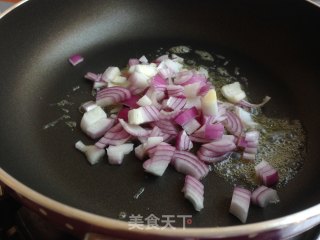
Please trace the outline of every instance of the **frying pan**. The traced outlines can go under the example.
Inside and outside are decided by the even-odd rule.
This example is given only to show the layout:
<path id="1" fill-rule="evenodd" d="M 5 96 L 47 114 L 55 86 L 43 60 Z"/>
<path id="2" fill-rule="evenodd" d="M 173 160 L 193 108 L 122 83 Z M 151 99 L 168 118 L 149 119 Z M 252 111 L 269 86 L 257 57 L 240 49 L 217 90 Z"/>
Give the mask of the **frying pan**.
<path id="1" fill-rule="evenodd" d="M 6 190 L 35 211 L 68 230 L 82 237 L 87 231 L 118 237 L 141 239 L 147 238 L 194 239 L 275 239 L 293 236 L 320 223 L 320 185 L 318 172 L 320 168 L 319 128 L 320 122 L 320 70 L 319 66 L 320 46 L 320 9 L 304 1 L 269 1 L 261 2 L 245 1 L 147 1 L 111 0 L 45 1 L 32 0 L 24 3 L 0 20 L 0 74 L 1 78 L 0 87 L 1 128 L 0 141 L 0 179 Z M 265 209 L 251 207 L 247 223 L 243 226 L 228 212 L 233 186 L 217 175 L 212 173 L 204 179 L 205 191 L 205 209 L 199 213 L 194 212 L 189 202 L 185 201 L 180 191 L 183 184 L 183 176 L 170 169 L 160 179 L 144 173 L 140 162 L 130 155 L 120 167 L 109 166 L 106 160 L 95 166 L 90 166 L 79 152 L 74 149 L 74 143 L 80 139 L 88 142 L 77 126 L 73 131 L 61 121 L 53 127 L 44 130 L 42 126 L 61 117 L 64 112 L 55 104 L 65 99 L 74 104 L 65 106 L 69 111 L 70 120 L 79 122 L 81 115 L 77 109 L 80 103 L 92 98 L 90 84 L 82 78 L 87 71 L 102 72 L 108 65 L 125 66 L 129 57 L 155 56 L 158 49 L 167 49 L 178 44 L 223 55 L 237 64 L 248 77 L 251 97 L 255 102 L 268 93 L 273 99 L 263 110 L 270 117 L 300 119 L 307 133 L 307 155 L 302 169 L 286 187 L 279 189 L 280 203 Z M 154 214 L 155 216 L 174 215 L 177 229 L 151 230 L 128 229 L 129 216 L 139 214 L 144 217 Z M 67 61 L 68 57 L 76 52 L 86 57 L 84 62 L 73 68 Z M 189 224 L 184 230 L 176 215 L 191 215 Z M 142 187 L 144 191 L 137 200 L 133 197 Z M 119 213 L 126 213 L 123 219 L 119 221 Z"/>

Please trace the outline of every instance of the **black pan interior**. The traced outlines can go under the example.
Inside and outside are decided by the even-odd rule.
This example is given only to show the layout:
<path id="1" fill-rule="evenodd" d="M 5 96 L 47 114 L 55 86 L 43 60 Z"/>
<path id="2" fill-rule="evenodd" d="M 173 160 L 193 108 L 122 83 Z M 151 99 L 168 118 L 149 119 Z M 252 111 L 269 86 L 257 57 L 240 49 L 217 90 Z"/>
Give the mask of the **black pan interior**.
<path id="1" fill-rule="evenodd" d="M 170 169 L 160 179 L 144 173 L 140 162 L 133 157 L 128 158 L 121 167 L 107 165 L 107 160 L 91 168 L 82 155 L 72 147 L 77 140 L 89 141 L 81 132 L 78 127 L 73 131 L 62 122 L 46 130 L 42 129 L 44 125 L 62 116 L 64 112 L 53 104 L 65 99 L 75 104 L 64 107 L 69 110 L 70 120 L 79 122 L 81 115 L 77 109 L 80 103 L 92 98 L 90 94 L 91 85 L 82 78 L 87 71 L 102 72 L 108 65 L 125 66 L 129 57 L 155 56 L 160 48 L 165 49 L 178 45 L 188 45 L 195 49 L 205 50 L 224 55 L 233 60 L 248 75 L 251 98 L 258 101 L 265 94 L 272 95 L 272 101 L 264 109 L 270 116 L 295 118 L 302 120 L 308 136 L 308 154 L 303 168 L 293 181 L 279 191 L 281 203 L 265 209 L 251 208 L 248 219 L 250 223 L 276 218 L 302 210 L 319 203 L 320 199 L 318 173 L 320 166 L 320 152 L 318 147 L 320 118 L 319 97 L 320 73 L 319 69 L 320 43 L 320 10 L 305 2 L 273 1 L 254 3 L 250 1 L 133 1 L 91 0 L 41 1 L 33 0 L 16 9 L 0 21 L 0 73 L 1 141 L 0 166 L 10 174 L 28 186 L 50 197 L 68 205 L 101 215 L 117 219 L 120 212 L 127 212 L 127 216 L 134 214 L 146 217 L 152 213 L 156 215 L 192 215 L 193 220 L 192 227 L 226 226 L 240 224 L 228 211 L 233 187 L 211 172 L 205 180 L 205 209 L 197 214 L 180 192 L 184 181 L 183 176 Z M 68 57 L 75 53 L 81 53 L 85 58 L 84 62 L 73 68 L 67 61 Z M 138 199 L 132 198 L 142 186 L 145 190 Z"/>

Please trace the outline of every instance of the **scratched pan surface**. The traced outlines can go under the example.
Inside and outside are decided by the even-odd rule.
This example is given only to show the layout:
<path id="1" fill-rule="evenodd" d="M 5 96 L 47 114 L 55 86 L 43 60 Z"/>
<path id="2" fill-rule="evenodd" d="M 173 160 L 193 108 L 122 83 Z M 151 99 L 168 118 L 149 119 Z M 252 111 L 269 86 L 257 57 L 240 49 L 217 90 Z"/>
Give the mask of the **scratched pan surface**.
<path id="1" fill-rule="evenodd" d="M 252 208 L 248 219 L 250 223 L 281 217 L 308 208 L 320 202 L 319 186 L 320 153 L 319 142 L 320 110 L 319 106 L 320 74 L 319 70 L 320 40 L 318 32 L 320 28 L 320 10 L 306 3 L 271 2 L 255 4 L 248 1 L 232 1 L 227 3 L 222 1 L 126 1 L 79 0 L 75 1 L 37 1 L 33 0 L 20 6 L 0 21 L 0 105 L 1 109 L 0 166 L 17 179 L 38 192 L 68 205 L 93 213 L 117 219 L 120 212 L 148 217 L 151 213 L 157 216 L 170 215 L 193 215 L 192 227 L 227 226 L 240 223 L 228 213 L 233 187 L 212 172 L 204 179 L 205 189 L 205 209 L 197 214 L 180 191 L 183 185 L 183 176 L 169 168 L 162 178 L 153 177 L 143 172 L 141 162 L 131 156 L 120 167 L 107 165 L 107 159 L 95 166 L 89 166 L 82 154 L 74 149 L 74 144 L 77 140 L 90 141 L 81 132 L 78 127 L 73 131 L 64 123 L 68 120 L 79 122 L 81 115 L 77 109 L 79 104 L 91 98 L 91 85 L 82 78 L 87 71 L 102 72 L 108 65 L 125 66 L 129 57 L 139 57 L 144 54 L 154 56 L 159 48 L 166 49 L 178 45 L 187 45 L 195 49 L 205 50 L 223 55 L 235 62 L 248 77 L 251 97 L 257 101 L 266 94 L 272 95 L 272 100 L 264 109 L 269 116 L 301 119 L 308 134 L 308 152 L 303 169 L 285 188 L 279 190 L 281 203 L 266 209 Z M 81 53 L 85 58 L 84 62 L 73 68 L 67 61 L 68 57 L 75 53 Z M 44 125 L 64 115 L 72 117 L 60 122 L 53 127 L 43 130 Z M 69 113 L 52 104 L 64 99 L 75 104 L 64 107 Z M 138 199 L 133 198 L 141 187 L 145 189 Z"/>

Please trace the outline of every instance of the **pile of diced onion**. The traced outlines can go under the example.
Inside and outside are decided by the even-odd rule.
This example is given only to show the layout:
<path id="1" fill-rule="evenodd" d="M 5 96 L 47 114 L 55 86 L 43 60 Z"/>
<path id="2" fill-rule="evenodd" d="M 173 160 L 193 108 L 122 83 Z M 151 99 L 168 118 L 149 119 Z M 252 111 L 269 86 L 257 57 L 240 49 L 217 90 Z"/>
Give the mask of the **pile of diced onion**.
<path id="1" fill-rule="evenodd" d="M 84 77 L 91 81 L 96 92 L 96 99 L 82 104 L 80 109 L 84 112 L 80 126 L 85 134 L 96 141 L 94 145 L 86 145 L 79 140 L 74 146 L 85 154 L 90 164 L 97 164 L 107 152 L 107 158 L 110 164 L 122 164 L 125 156 L 133 151 L 137 158 L 141 160 L 144 171 L 157 176 L 162 176 L 168 167 L 172 166 L 176 171 L 185 175 L 185 183 L 183 189 L 184 195 L 193 205 L 195 210 L 199 211 L 204 208 L 204 185 L 200 182 L 209 172 L 209 165 L 228 159 L 233 152 L 241 153 L 244 160 L 255 162 L 259 144 L 259 124 L 254 121 L 251 114 L 251 109 L 263 106 L 271 98 L 265 97 L 261 104 L 252 104 L 246 101 L 246 95 L 238 81 L 219 88 L 224 98 L 218 100 L 214 84 L 208 80 L 209 76 L 208 71 L 201 67 L 197 69 L 190 69 L 183 64 L 184 59 L 174 54 L 172 56 L 166 55 L 161 56 L 150 63 L 144 55 L 139 59 L 129 59 L 128 67 L 121 71 L 118 67 L 110 66 L 101 74 L 89 72 Z M 263 207 L 279 201 L 276 191 L 270 188 L 276 184 L 279 178 L 278 173 L 268 162 L 262 161 L 255 167 L 257 179 L 261 182 L 261 186 L 252 192 L 242 187 L 235 187 L 231 201 L 230 212 L 239 218 L 242 222 L 246 222 L 250 203 Z M 83 61 L 82 56 L 76 55 L 70 62 L 75 65 Z"/>

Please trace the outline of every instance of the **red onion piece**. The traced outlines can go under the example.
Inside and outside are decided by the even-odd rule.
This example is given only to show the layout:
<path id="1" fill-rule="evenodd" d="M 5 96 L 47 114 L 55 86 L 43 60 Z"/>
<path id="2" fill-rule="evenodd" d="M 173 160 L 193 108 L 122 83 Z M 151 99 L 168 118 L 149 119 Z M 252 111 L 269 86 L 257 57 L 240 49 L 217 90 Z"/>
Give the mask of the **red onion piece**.
<path id="1" fill-rule="evenodd" d="M 201 179 L 205 177 L 208 174 L 209 170 L 208 166 L 199 160 L 197 156 L 196 156 L 190 152 L 177 150 L 174 154 L 172 163 L 177 171 L 186 175 L 190 175 L 196 178 L 197 179 Z"/>
<path id="2" fill-rule="evenodd" d="M 105 150 L 103 149 L 101 149 L 93 145 L 84 145 L 82 141 L 78 141 L 75 145 L 75 148 L 79 150 L 85 154 L 87 159 L 91 165 L 93 165 L 99 162 L 105 154 Z"/>
<path id="3" fill-rule="evenodd" d="M 193 205 L 196 211 L 201 211 L 204 207 L 204 203 L 203 205 L 204 199 L 204 187 L 202 183 L 195 178 L 189 175 L 188 174 L 185 178 L 185 182 L 184 186 L 182 190 L 184 193 L 185 198 L 189 200 Z"/>
<path id="4" fill-rule="evenodd" d="M 69 62 L 74 66 L 75 66 L 84 61 L 84 59 L 81 55 L 77 54 L 74 55 L 73 55 L 69 58 Z"/>
<path id="5" fill-rule="evenodd" d="M 170 161 L 173 154 L 174 154 L 175 148 L 176 147 L 171 146 L 171 145 L 164 142 L 161 143 L 156 146 L 157 147 L 149 148 L 147 151 L 149 157 L 152 158 L 156 156 L 159 157 L 159 156 L 162 157 L 167 158 L 164 156 L 170 157 Z"/>
<path id="6" fill-rule="evenodd" d="M 263 208 L 270 204 L 274 204 L 279 202 L 280 201 L 276 190 L 269 188 L 265 186 L 259 186 L 252 194 L 251 199 L 252 203 L 259 206 Z"/>
<path id="7" fill-rule="evenodd" d="M 144 144 L 141 144 L 139 145 L 134 149 L 135 153 L 135 155 L 138 159 L 143 160 L 146 154 L 145 147 L 144 149 Z"/>
<path id="8" fill-rule="evenodd" d="M 182 109 L 185 105 L 187 101 L 186 98 L 169 97 L 169 98 L 166 103 L 167 107 L 171 108 L 173 110 L 178 110 Z"/>
<path id="9" fill-rule="evenodd" d="M 150 173 L 156 176 L 162 176 L 167 168 L 170 162 L 170 160 L 168 160 L 160 159 L 155 161 L 152 159 L 147 159 L 143 164 L 143 168 L 144 168 L 146 172 Z"/>
<path id="10" fill-rule="evenodd" d="M 143 56 L 139 58 L 139 61 L 144 64 L 148 64 L 148 60 L 143 54 Z"/>
<path id="11" fill-rule="evenodd" d="M 217 124 L 206 124 L 205 127 L 204 133 L 204 137 L 211 140 L 215 140 L 220 139 L 223 135 L 224 131 L 224 127 L 223 124 L 219 123 L 215 123 Z"/>
<path id="12" fill-rule="evenodd" d="M 113 165 L 118 165 L 122 164 L 124 157 L 124 155 L 129 154 L 132 150 L 133 152 L 133 144 L 131 143 L 125 143 L 127 144 L 123 144 L 116 146 L 109 146 L 107 149 L 108 162 Z"/>
<path id="13" fill-rule="evenodd" d="M 136 104 L 139 106 L 145 106 L 152 105 L 152 100 L 146 95 L 142 96 L 144 97 L 139 98 Z"/>
<path id="14" fill-rule="evenodd" d="M 149 135 L 151 131 L 143 128 L 141 126 L 137 125 L 129 124 L 122 119 L 119 119 L 120 124 L 121 124 L 125 131 L 126 131 L 131 135 L 137 137 L 142 137 L 147 136 Z"/>
<path id="15" fill-rule="evenodd" d="M 173 121 L 165 120 L 158 120 L 160 121 L 156 121 L 151 124 L 153 126 L 157 126 L 161 131 L 162 132 L 171 135 L 176 135 L 178 134 L 178 130 L 177 125 L 172 122 Z"/>
<path id="16" fill-rule="evenodd" d="M 186 110 L 180 113 L 174 120 L 175 122 L 181 126 L 182 126 L 186 124 L 197 116 L 199 115 L 198 110 L 194 107 L 191 108 Z"/>
<path id="17" fill-rule="evenodd" d="M 85 129 L 82 129 L 90 138 L 95 139 L 96 139 L 103 136 L 114 124 L 115 120 L 110 118 L 104 118 L 97 121 L 93 124 L 89 126 Z"/>
<path id="18" fill-rule="evenodd" d="M 209 143 L 205 144 L 202 145 L 199 149 L 197 153 L 197 155 L 201 161 L 207 162 L 209 163 L 213 163 L 224 160 L 225 159 L 229 157 L 228 153 L 230 153 L 234 150 L 235 150 L 236 146 L 233 140 L 228 138 L 228 137 L 223 136 L 220 140 L 213 141 Z"/>
<path id="19" fill-rule="evenodd" d="M 213 87 L 211 82 L 208 82 L 200 88 L 198 92 L 198 95 L 202 96 L 206 95 L 206 92 L 207 94 L 209 90 L 214 89 L 214 87 Z"/>
<path id="20" fill-rule="evenodd" d="M 137 108 L 140 106 L 137 103 L 140 98 L 140 96 L 136 95 L 132 95 L 131 97 L 127 99 L 122 102 L 123 105 L 126 106 L 130 108 Z"/>
<path id="21" fill-rule="evenodd" d="M 158 74 L 154 76 L 151 81 L 151 86 L 153 86 L 155 90 L 159 91 L 163 91 L 162 92 L 166 90 L 168 82 L 167 84 L 167 81 L 162 77 L 160 77 L 162 76 Z"/>
<path id="22" fill-rule="evenodd" d="M 218 162 L 227 160 L 231 156 L 232 152 L 229 152 L 224 154 L 220 156 L 210 156 L 202 155 L 202 153 L 203 152 L 199 151 L 197 153 L 198 158 L 202 161 L 208 163 L 216 163 Z"/>
<path id="23" fill-rule="evenodd" d="M 108 86 L 108 83 L 101 81 L 96 81 L 95 83 L 94 81 L 93 88 L 93 89 L 97 90 L 101 90 L 100 89 Z"/>
<path id="24" fill-rule="evenodd" d="M 182 111 L 178 110 L 166 111 L 163 109 L 160 112 L 160 116 L 158 117 L 162 120 L 172 120 L 177 117 L 180 113 Z"/>
<path id="25" fill-rule="evenodd" d="M 193 74 L 193 72 L 191 71 L 182 71 L 180 72 L 176 75 L 176 76 L 174 80 L 174 83 L 177 85 L 179 85 L 184 86 L 182 85 L 188 81 L 188 80 L 192 78 Z"/>
<path id="26" fill-rule="evenodd" d="M 187 123 L 182 126 L 182 127 L 186 132 L 186 133 L 190 135 L 191 134 L 195 132 L 195 131 L 201 127 L 201 124 L 195 119 L 191 119 L 191 120 L 187 122 Z"/>
<path id="27" fill-rule="evenodd" d="M 239 102 L 238 101 L 238 105 L 245 107 L 256 108 L 264 106 L 271 98 L 272 97 L 266 96 L 261 103 L 258 104 L 254 104 L 250 103 L 243 99 Z"/>
<path id="28" fill-rule="evenodd" d="M 236 114 L 230 111 L 227 111 L 226 113 L 227 119 L 224 120 L 223 123 L 226 129 L 232 134 L 236 136 L 240 136 L 243 132 L 243 126 L 240 119 L 239 118 Z"/>
<path id="29" fill-rule="evenodd" d="M 193 148 L 193 144 L 189 137 L 186 133 L 185 131 L 181 131 L 177 136 L 176 141 L 176 149 L 180 150 L 184 150 L 188 151 Z"/>
<path id="30" fill-rule="evenodd" d="M 159 119 L 160 113 L 158 109 L 154 106 L 150 105 L 151 106 L 140 107 L 136 109 L 133 109 L 128 112 L 128 122 L 131 124 L 140 125 L 140 124 L 152 122 L 160 120 Z"/>
<path id="31" fill-rule="evenodd" d="M 255 166 L 256 175 L 265 186 L 269 187 L 274 185 L 278 182 L 279 178 L 279 176 L 277 170 L 272 167 L 267 161 L 262 160 L 260 163 Z"/>
<path id="32" fill-rule="evenodd" d="M 108 145 L 119 145 L 124 143 L 128 141 L 131 137 L 131 135 L 125 131 L 120 122 L 119 122 L 105 133 L 105 134 L 99 141 L 95 143 L 95 146 L 99 148 L 104 148 Z"/>
<path id="33" fill-rule="evenodd" d="M 195 83 L 199 83 L 200 87 L 205 86 L 207 82 L 207 78 L 205 76 L 201 74 L 193 73 L 192 77 L 186 81 L 180 84 L 183 86 L 184 86 Z"/>
<path id="34" fill-rule="evenodd" d="M 184 94 L 184 87 L 183 87 L 179 85 L 167 85 L 166 87 L 167 93 L 169 97 L 185 97 Z"/>
<path id="35" fill-rule="evenodd" d="M 93 101 L 88 101 L 86 102 L 80 105 L 82 106 L 79 107 L 79 111 L 83 113 L 83 112 L 87 112 L 95 108 L 96 107 L 97 107 L 96 103 Z"/>
<path id="36" fill-rule="evenodd" d="M 254 142 L 258 140 L 259 138 L 260 133 L 256 130 L 251 131 L 247 132 L 245 134 L 245 141 L 250 142 Z"/>
<path id="37" fill-rule="evenodd" d="M 135 58 L 131 58 L 130 60 L 129 58 L 128 65 L 131 66 L 138 65 L 140 63 L 139 59 Z"/>
<path id="38" fill-rule="evenodd" d="M 128 122 L 128 113 L 130 109 L 128 108 L 123 108 L 118 112 L 117 117 L 117 119 L 122 119 L 127 122 Z"/>
<path id="39" fill-rule="evenodd" d="M 229 212 L 235 216 L 243 223 L 245 223 L 247 219 L 250 203 L 251 196 L 251 192 L 248 190 L 243 188 L 237 187 L 234 188 L 234 189 L 230 207 Z"/>
<path id="40" fill-rule="evenodd" d="M 154 148 L 153 147 L 153 152 L 154 153 L 150 154 L 150 150 L 148 153 L 151 158 L 144 162 L 143 166 L 145 170 L 145 171 L 157 176 L 162 176 L 165 171 L 170 163 L 175 151 L 175 148 L 169 145 L 165 145 L 161 144 Z"/>
<path id="41" fill-rule="evenodd" d="M 110 87 L 108 88 L 104 88 L 97 92 L 96 101 L 97 105 L 104 107 L 107 106 L 122 102 L 130 98 L 131 98 L 131 94 L 129 90 L 123 87 Z"/>
<path id="42" fill-rule="evenodd" d="M 170 58 L 169 57 L 168 55 L 163 55 L 159 56 L 158 58 L 156 58 L 154 62 L 156 63 L 160 63 L 165 60 Z"/>
<path id="43" fill-rule="evenodd" d="M 101 80 L 105 82 L 110 82 L 118 76 L 122 75 L 121 74 L 120 69 L 117 67 L 111 66 L 107 68 L 104 72 L 101 77 Z"/>
<path id="44" fill-rule="evenodd" d="M 256 154 L 252 153 L 243 152 L 242 157 L 243 159 L 248 160 L 254 162 L 256 159 Z"/>
<path id="45" fill-rule="evenodd" d="M 85 78 L 94 82 L 98 82 L 102 80 L 101 79 L 102 74 L 96 74 L 91 72 L 87 72 L 84 77 Z"/>

